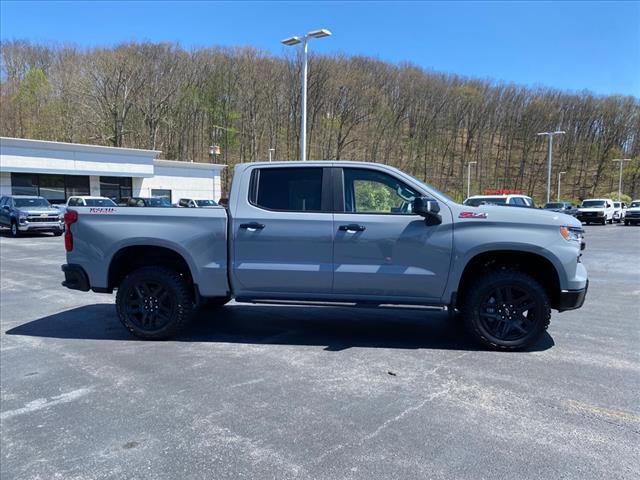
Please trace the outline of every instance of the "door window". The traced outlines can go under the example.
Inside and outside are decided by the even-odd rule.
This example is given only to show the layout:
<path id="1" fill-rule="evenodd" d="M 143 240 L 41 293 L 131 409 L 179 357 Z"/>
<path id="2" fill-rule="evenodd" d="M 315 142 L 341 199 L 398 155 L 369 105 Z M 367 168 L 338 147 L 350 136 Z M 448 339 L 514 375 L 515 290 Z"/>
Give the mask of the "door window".
<path id="1" fill-rule="evenodd" d="M 362 169 L 344 168 L 344 203 L 346 212 L 355 213 L 382 214 L 411 214 L 412 201 L 420 195 L 416 191 L 394 177 L 378 171 Z"/>
<path id="2" fill-rule="evenodd" d="M 255 205 L 269 210 L 303 212 L 308 211 L 322 211 L 322 198 L 323 168 L 267 168 L 256 170 L 252 179 L 253 193 L 251 202 Z"/>

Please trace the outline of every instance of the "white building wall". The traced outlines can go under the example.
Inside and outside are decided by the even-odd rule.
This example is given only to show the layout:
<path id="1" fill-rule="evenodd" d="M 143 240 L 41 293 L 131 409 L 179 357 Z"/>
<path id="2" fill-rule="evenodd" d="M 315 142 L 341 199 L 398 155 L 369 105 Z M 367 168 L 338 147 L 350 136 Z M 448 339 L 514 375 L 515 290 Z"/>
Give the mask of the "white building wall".
<path id="1" fill-rule="evenodd" d="M 6 172 L 0 172 L 0 195 L 11 195 L 11 177 L 10 173 Z"/>
<path id="2" fill-rule="evenodd" d="M 149 178 L 133 178 L 133 184 L 134 195 L 151 196 L 153 189 L 167 189 L 172 191 L 172 201 L 176 202 L 179 198 L 190 198 L 218 200 L 221 195 L 221 185 L 220 174 L 223 166 L 208 164 L 199 164 L 161 160 L 156 160 L 154 166 L 154 176 Z"/>

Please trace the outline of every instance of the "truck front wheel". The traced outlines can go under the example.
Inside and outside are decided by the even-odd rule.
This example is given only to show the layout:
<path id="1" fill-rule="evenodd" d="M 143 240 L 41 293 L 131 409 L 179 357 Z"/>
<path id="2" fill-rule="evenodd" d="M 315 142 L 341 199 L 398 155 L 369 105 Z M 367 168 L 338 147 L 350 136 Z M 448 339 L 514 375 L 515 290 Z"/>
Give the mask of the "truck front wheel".
<path id="1" fill-rule="evenodd" d="M 148 340 L 158 340 L 170 338 L 176 334 L 190 321 L 193 311 L 193 298 L 183 278 L 176 271 L 163 267 L 141 267 L 125 277 L 118 289 L 116 300 L 117 313 L 124 326 L 137 337 Z"/>
<path id="2" fill-rule="evenodd" d="M 547 294 L 537 281 L 525 274 L 514 271 L 504 270 L 492 272 L 483 276 L 468 290 L 463 307 L 464 320 L 468 330 L 474 338 L 487 347 L 500 350 L 515 350 L 522 349 L 535 343 L 548 327 L 550 319 L 550 306 Z"/>

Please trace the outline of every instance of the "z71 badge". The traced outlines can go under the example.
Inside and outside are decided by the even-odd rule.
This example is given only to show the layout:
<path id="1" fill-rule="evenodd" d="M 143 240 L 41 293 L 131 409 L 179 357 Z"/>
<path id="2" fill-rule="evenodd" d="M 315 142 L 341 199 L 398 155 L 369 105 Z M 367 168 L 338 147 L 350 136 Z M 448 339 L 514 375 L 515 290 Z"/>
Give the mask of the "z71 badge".
<path id="1" fill-rule="evenodd" d="M 467 219 L 486 219 L 489 215 L 485 212 L 478 212 L 464 211 L 459 214 L 458 218 Z"/>

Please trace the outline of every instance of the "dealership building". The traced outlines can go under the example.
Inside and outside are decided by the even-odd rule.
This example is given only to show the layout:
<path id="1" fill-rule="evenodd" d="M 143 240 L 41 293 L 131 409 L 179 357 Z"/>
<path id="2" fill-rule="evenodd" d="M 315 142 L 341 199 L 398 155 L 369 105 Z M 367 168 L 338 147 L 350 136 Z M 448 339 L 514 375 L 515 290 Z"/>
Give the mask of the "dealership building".
<path id="1" fill-rule="evenodd" d="M 130 197 L 164 196 L 174 203 L 180 198 L 212 199 L 217 201 L 221 196 L 221 172 L 225 165 L 157 159 L 161 151 L 113 147 L 0 137 L 0 195 L 40 195 L 55 203 L 64 203 L 69 196 L 78 195 L 102 196 L 111 198 L 118 203 Z"/>

